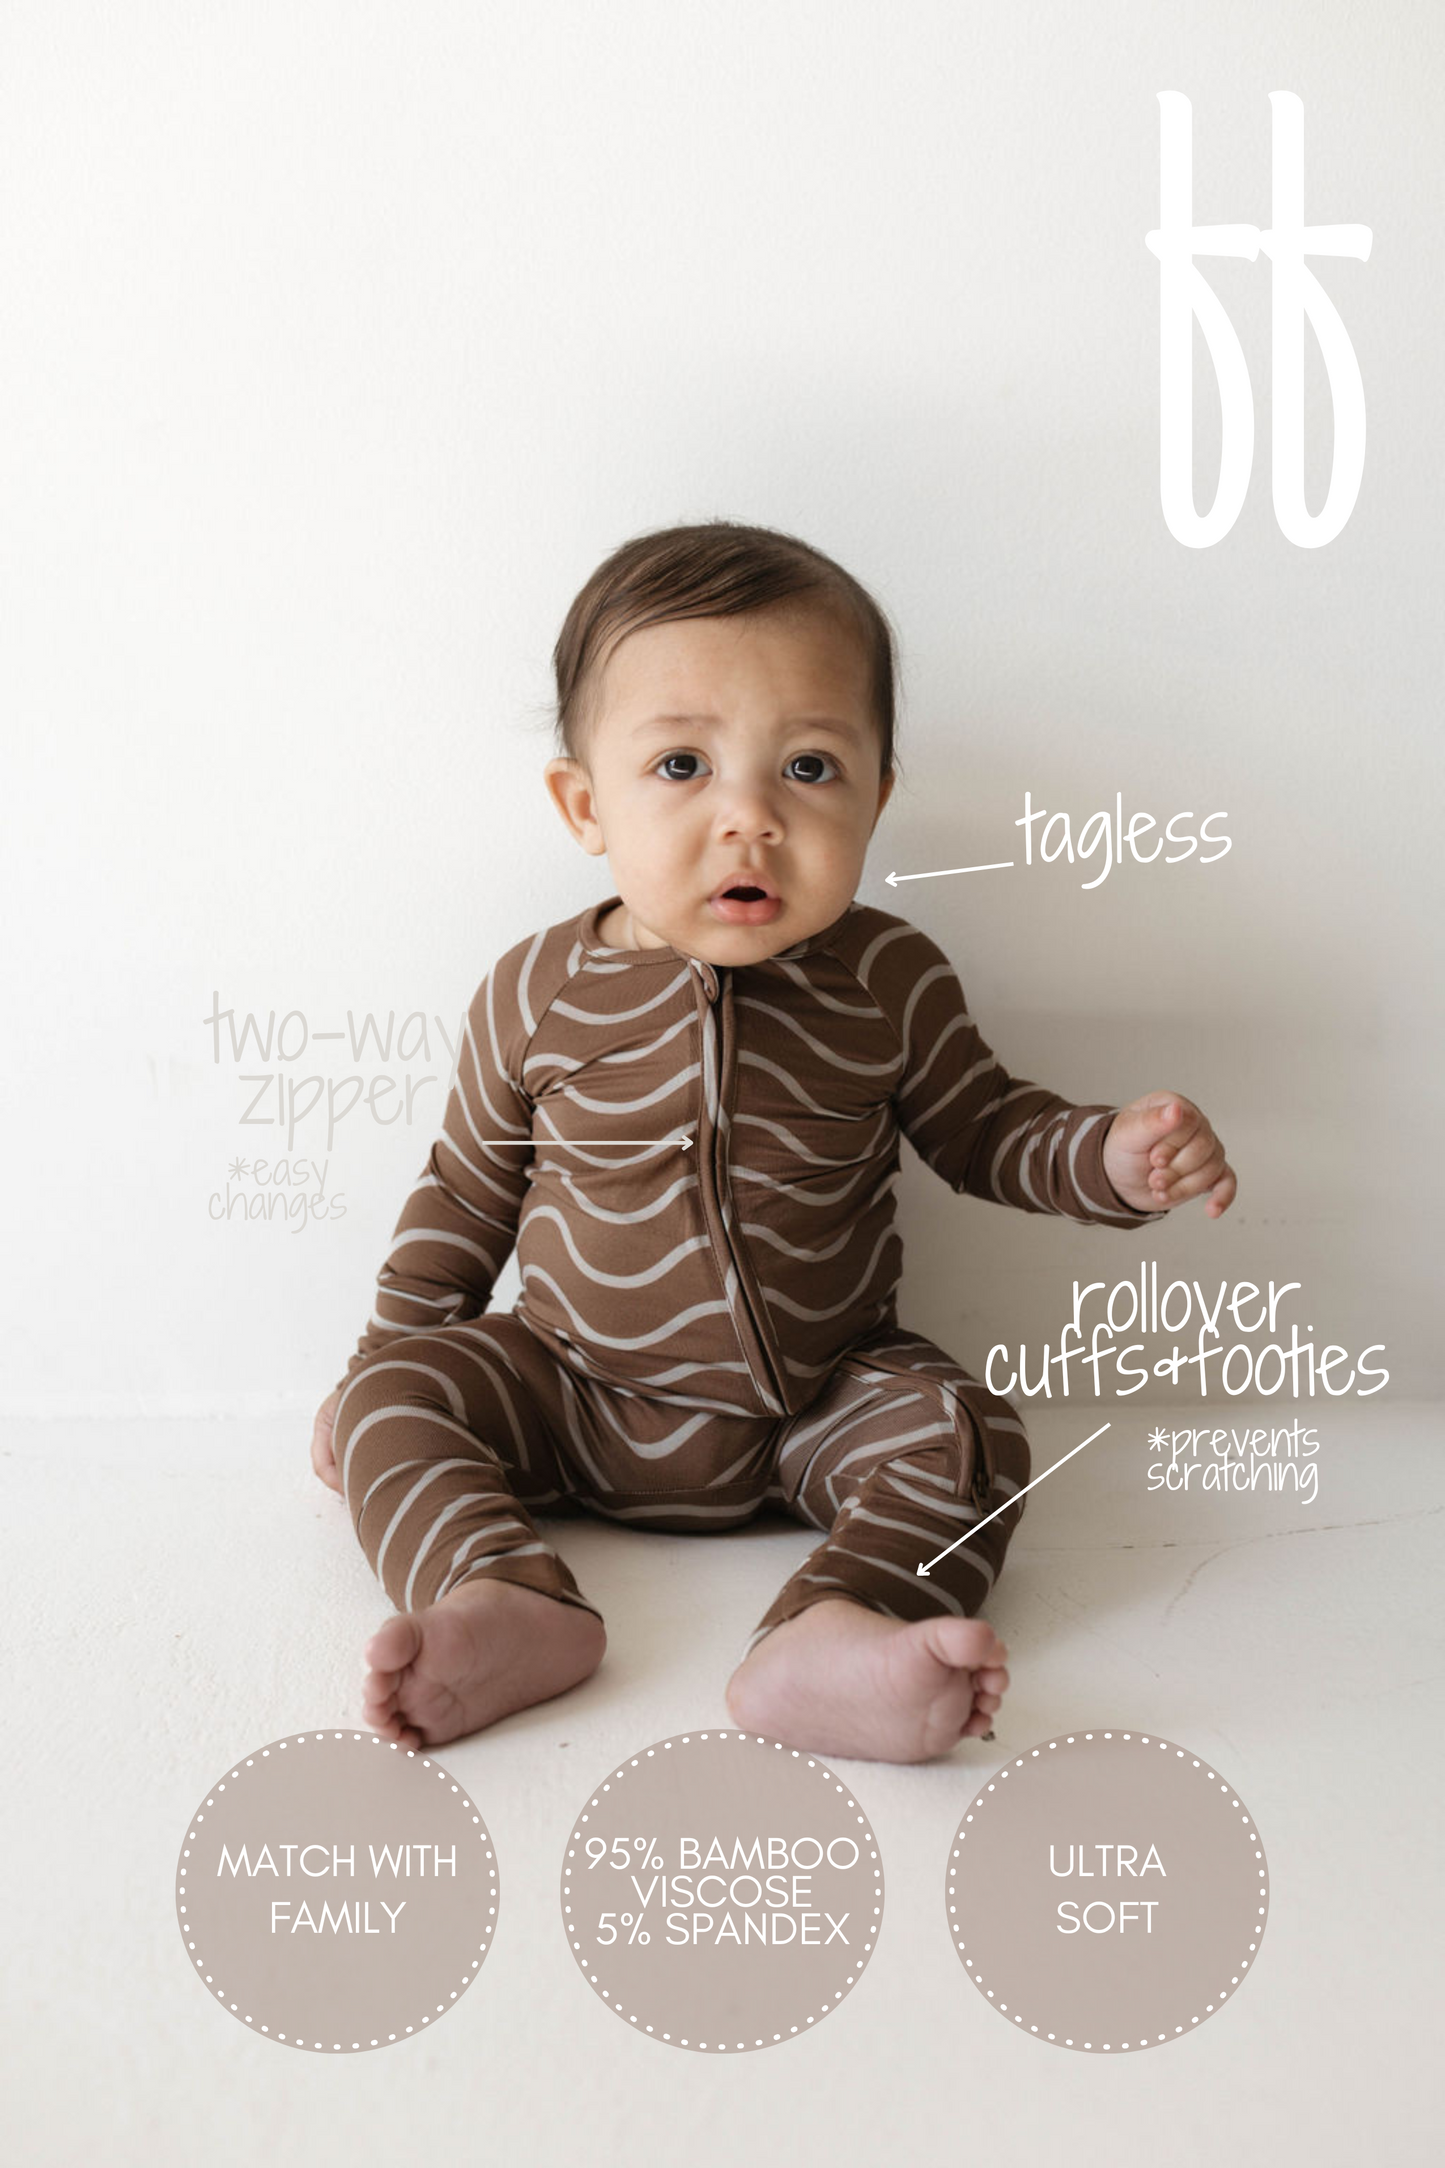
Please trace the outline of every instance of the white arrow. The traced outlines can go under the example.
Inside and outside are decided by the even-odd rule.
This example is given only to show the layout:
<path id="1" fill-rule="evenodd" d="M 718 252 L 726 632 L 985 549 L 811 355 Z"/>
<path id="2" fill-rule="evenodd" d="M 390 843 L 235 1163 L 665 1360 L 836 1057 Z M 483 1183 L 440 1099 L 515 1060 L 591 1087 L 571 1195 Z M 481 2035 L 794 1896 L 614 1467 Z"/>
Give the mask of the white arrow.
<path id="1" fill-rule="evenodd" d="M 1107 1422 L 1092 1434 L 1019 1491 L 1003 1505 L 978 1522 L 926 1564 L 920 1564 L 916 1569 L 916 1575 L 926 1577 L 934 1566 L 961 1544 L 974 1536 L 1002 1513 L 1008 1510 L 1030 1490 L 1047 1478 L 1076 1453 L 1092 1442 L 1111 1426 Z"/>
<path id="2" fill-rule="evenodd" d="M 995 864 L 945 869 L 934 869 L 928 872 L 909 874 L 900 874 L 891 871 L 884 877 L 887 885 L 896 886 L 900 881 L 939 877 L 949 874 L 963 874 L 994 870 L 1010 870 L 1015 862 L 1001 862 Z"/>
<path id="3" fill-rule="evenodd" d="M 659 1139 L 631 1139 L 612 1137 L 592 1139 L 564 1139 L 550 1135 L 517 1139 L 484 1139 L 487 1148 L 507 1146 L 546 1144 L 568 1148 L 612 1144 L 661 1148 L 674 1145 L 686 1150 L 693 1148 L 695 1140 L 691 1135 Z"/>

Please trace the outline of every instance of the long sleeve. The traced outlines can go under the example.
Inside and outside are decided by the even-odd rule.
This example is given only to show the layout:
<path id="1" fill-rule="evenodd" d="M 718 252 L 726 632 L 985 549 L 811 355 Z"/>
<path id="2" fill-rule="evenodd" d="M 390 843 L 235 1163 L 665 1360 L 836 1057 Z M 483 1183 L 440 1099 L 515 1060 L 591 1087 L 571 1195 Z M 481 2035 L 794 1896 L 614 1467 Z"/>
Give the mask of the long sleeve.
<path id="1" fill-rule="evenodd" d="M 953 965 L 930 938 L 912 925 L 879 965 L 906 1058 L 893 1098 L 900 1125 L 921 1156 L 953 1189 L 1032 1212 L 1054 1213 L 1084 1222 L 1133 1228 L 1166 1215 L 1129 1208 L 1109 1183 L 1103 1165 L 1103 1143 L 1116 1107 L 1074 1105 L 1036 1084 L 1012 1077 L 994 1056 L 970 1015 Z"/>
<path id="2" fill-rule="evenodd" d="M 503 956 L 479 987 L 469 1007 L 462 1049 L 440 1132 L 397 1221 L 388 1255 L 379 1273 L 374 1309 L 340 1383 L 344 1384 L 367 1357 L 401 1337 L 479 1316 L 513 1247 L 532 1158 L 532 1103 L 518 1080 L 532 1023 L 518 982 L 526 972 L 529 944 L 521 944 Z"/>

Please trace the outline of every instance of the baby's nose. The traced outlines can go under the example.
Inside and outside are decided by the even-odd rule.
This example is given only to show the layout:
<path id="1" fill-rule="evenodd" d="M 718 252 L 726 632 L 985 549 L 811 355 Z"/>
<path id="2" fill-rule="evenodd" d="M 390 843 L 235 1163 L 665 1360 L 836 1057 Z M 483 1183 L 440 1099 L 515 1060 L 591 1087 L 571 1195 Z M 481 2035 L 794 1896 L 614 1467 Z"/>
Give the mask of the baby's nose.
<path id="1" fill-rule="evenodd" d="M 719 814 L 722 835 L 752 838 L 776 837 L 781 834 L 783 823 L 782 809 L 773 793 L 761 786 L 736 785 L 726 794 L 726 801 Z"/>

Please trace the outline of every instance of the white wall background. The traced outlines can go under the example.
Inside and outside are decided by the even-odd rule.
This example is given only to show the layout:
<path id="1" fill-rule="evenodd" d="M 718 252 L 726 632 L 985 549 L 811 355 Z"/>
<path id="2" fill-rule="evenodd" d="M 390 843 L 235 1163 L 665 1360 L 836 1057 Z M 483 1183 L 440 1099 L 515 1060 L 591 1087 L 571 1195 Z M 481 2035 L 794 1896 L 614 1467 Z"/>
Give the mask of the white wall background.
<path id="1" fill-rule="evenodd" d="M 720 514 L 798 531 L 870 583 L 903 635 L 903 778 L 877 834 L 861 898 L 906 913 L 946 947 L 1001 1057 L 1079 1100 L 1182 1087 L 1212 1113 L 1241 1175 L 1239 1203 L 1219 1225 L 1195 1206 L 1143 1237 L 1112 1238 L 954 1198 L 908 1154 L 906 1318 L 964 1357 L 1057 1334 L 1073 1275 L 1123 1277 L 1144 1253 L 1183 1277 L 1303 1280 L 1317 1340 L 1386 1345 L 1392 1396 L 1438 1393 L 1441 518 L 1439 135 L 1445 27 L 1423 0 L 1369 18 L 1351 4 L 1037 6 L 730 4 L 81 6 L 11 4 L 0 24 L 0 682 L 6 754 L 6 1405 L 87 1413 L 314 1406 L 348 1358 L 389 1233 L 441 1114 L 435 1087 L 407 1129 L 351 1115 L 328 1151 L 314 1119 L 296 1138 L 346 1212 L 302 1230 L 208 1219 L 231 1159 L 284 1152 L 284 1133 L 244 1126 L 237 1064 L 211 1062 L 211 1002 L 344 1032 L 348 1010 L 457 1018 L 497 953 L 612 889 L 544 798 L 551 646 L 570 598 L 601 556 L 638 529 Z M 1264 262 L 1207 267 L 1250 357 L 1259 427 L 1253 489 L 1233 534 L 1204 553 L 1174 543 L 1158 504 L 1158 110 L 1161 87 L 1193 99 L 1196 220 L 1269 222 L 1270 89 L 1304 98 L 1307 219 L 1372 226 L 1371 261 L 1316 263 L 1361 359 L 1370 425 L 1363 490 L 1340 539 L 1306 553 L 1278 533 L 1268 491 L 1268 275 Z M 1089 893 L 1069 866 L 887 887 L 882 875 L 1008 857 L 1025 787 L 1050 808 L 1226 809 L 1234 850 L 1217 865 L 1125 866 Z M 1323 501 L 1331 435 L 1323 372 L 1307 340 L 1311 504 Z M 1199 341 L 1199 501 L 1212 496 L 1217 420 Z M 281 1067 L 340 1078 L 357 1067 L 335 1041 Z M 390 1073 L 447 1073 L 438 1045 Z"/>

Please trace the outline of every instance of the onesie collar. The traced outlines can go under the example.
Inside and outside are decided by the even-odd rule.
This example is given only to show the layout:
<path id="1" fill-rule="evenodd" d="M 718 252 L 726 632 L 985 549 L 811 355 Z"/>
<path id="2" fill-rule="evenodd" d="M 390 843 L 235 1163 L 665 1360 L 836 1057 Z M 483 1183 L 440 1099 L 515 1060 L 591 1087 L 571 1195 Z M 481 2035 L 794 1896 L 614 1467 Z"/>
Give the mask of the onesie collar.
<path id="1" fill-rule="evenodd" d="M 601 919 L 622 902 L 620 895 L 610 895 L 586 910 L 578 921 L 577 936 L 584 951 L 590 955 L 609 958 L 624 958 L 632 964 L 693 962 L 684 953 L 670 946 L 636 949 L 606 946 L 600 942 L 598 931 Z M 852 901 L 829 926 L 760 962 L 781 962 L 803 957 L 827 946 L 858 906 Z"/>

